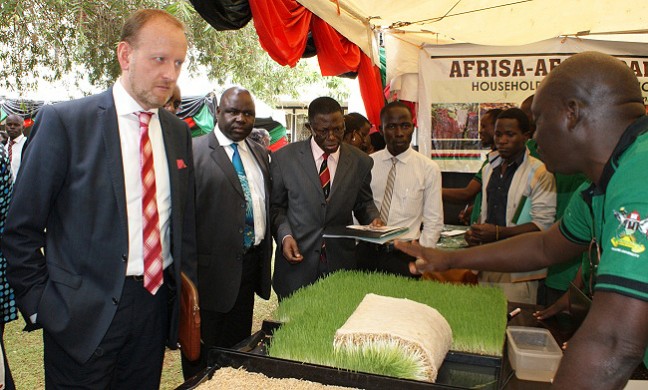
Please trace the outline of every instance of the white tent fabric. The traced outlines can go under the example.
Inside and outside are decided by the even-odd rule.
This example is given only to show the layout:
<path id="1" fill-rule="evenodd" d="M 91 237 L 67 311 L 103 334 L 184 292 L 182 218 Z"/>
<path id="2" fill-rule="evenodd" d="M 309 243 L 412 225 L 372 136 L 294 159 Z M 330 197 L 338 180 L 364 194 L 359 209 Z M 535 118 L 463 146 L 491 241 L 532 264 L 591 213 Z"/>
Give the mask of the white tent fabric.
<path id="1" fill-rule="evenodd" d="M 642 10 L 639 2 L 632 0 L 297 0 L 303 5 L 357 45 L 377 63 L 377 41 L 375 33 L 379 31 L 413 43 L 447 43 L 451 41 L 487 45 L 521 45 L 561 36 L 575 36 L 605 34 L 648 33 L 648 15 Z"/>

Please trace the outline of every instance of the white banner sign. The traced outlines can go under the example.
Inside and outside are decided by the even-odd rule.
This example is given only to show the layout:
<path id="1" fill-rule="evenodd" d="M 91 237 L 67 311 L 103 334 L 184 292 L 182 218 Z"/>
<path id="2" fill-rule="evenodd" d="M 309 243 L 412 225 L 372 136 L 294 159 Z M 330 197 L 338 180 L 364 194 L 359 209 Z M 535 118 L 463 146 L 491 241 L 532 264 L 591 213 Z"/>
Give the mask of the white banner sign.
<path id="1" fill-rule="evenodd" d="M 479 46 L 467 44 L 427 46 L 420 51 L 419 66 L 419 91 L 418 138 L 419 150 L 436 160 L 444 171 L 475 172 L 480 168 L 486 151 L 482 150 L 479 141 L 479 121 L 482 115 L 491 108 L 507 108 L 518 105 L 529 96 L 534 94 L 541 80 L 563 60 L 576 53 L 592 50 L 612 54 L 624 62 L 637 74 L 644 96 L 644 102 L 648 103 L 648 44 L 574 39 L 565 38 L 548 40 L 529 45 L 512 47 Z"/>

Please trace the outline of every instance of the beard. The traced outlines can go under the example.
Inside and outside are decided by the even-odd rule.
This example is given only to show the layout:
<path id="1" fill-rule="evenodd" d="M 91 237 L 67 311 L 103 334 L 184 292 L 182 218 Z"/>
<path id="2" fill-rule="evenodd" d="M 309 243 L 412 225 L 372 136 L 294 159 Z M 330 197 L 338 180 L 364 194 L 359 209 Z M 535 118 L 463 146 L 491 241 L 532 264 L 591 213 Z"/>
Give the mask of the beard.
<path id="1" fill-rule="evenodd" d="M 147 109 L 163 107 L 169 100 L 173 94 L 174 86 L 169 83 L 168 93 L 163 94 L 158 92 L 152 85 L 156 85 L 154 80 L 146 84 L 142 83 L 142 78 L 136 70 L 137 68 L 133 67 L 132 71 L 127 74 L 127 82 L 129 85 L 129 89 L 132 96 L 143 108 Z"/>

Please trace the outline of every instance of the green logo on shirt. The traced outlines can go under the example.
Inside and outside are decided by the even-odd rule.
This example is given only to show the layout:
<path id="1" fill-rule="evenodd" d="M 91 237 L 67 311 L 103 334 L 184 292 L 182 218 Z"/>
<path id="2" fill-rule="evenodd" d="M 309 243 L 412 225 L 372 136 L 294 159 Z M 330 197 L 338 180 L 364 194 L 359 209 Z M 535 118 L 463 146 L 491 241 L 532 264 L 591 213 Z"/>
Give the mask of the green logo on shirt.
<path id="1" fill-rule="evenodd" d="M 637 211 L 633 211 L 628 214 L 623 206 L 619 211 L 614 211 L 615 216 L 619 222 L 618 232 L 616 236 L 611 239 L 611 243 L 615 248 L 624 247 L 628 249 L 633 253 L 641 253 L 645 250 L 645 246 L 637 241 L 635 234 L 638 231 L 646 235 L 648 232 L 648 218 L 641 220 L 640 215 Z"/>

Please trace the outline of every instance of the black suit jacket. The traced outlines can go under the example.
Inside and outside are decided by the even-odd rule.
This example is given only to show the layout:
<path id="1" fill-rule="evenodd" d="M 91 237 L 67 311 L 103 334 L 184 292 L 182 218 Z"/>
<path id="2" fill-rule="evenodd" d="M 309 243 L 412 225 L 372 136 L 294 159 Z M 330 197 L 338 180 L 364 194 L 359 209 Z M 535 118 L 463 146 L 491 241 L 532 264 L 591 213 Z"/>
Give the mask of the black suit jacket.
<path id="1" fill-rule="evenodd" d="M 198 258 L 198 286 L 201 309 L 219 312 L 229 312 L 235 304 L 241 281 L 243 248 L 243 230 L 246 207 L 245 196 L 236 172 L 231 161 L 213 132 L 194 139 L 193 143 L 196 178 L 196 204 L 197 210 L 196 223 Z M 259 278 L 255 293 L 268 300 L 271 287 L 270 282 L 272 247 L 269 218 L 269 203 L 270 183 L 268 153 L 260 146 L 254 142 L 245 140 L 263 174 L 266 203 L 266 231 L 262 249 L 262 261 L 259 265 Z"/>
<path id="2" fill-rule="evenodd" d="M 319 271 L 320 251 L 323 234 L 327 227 L 352 225 L 354 214 L 360 223 L 368 224 L 380 215 L 374 203 L 370 185 L 373 160 L 359 149 L 344 143 L 340 145 L 339 160 L 328 201 L 324 197 L 317 168 L 313 157 L 310 139 L 288 145 L 272 154 L 271 168 L 273 184 L 271 206 L 273 234 L 277 243 L 273 281 L 273 286 L 279 297 L 284 297 L 301 287 L 316 281 L 320 275 Z M 354 239 L 326 239 L 326 249 L 329 271 L 356 268 Z M 302 263 L 290 264 L 283 255 L 282 240 L 286 235 L 293 235 L 303 257 Z"/>
<path id="3" fill-rule="evenodd" d="M 15 186 L 14 197 L 10 207 L 2 248 L 8 260 L 8 278 L 15 291 L 19 307 L 26 318 L 37 312 L 37 321 L 69 355 L 81 363 L 88 360 L 104 336 L 116 312 L 124 284 L 128 250 L 128 229 L 120 139 L 114 100 L 111 89 L 103 93 L 85 98 L 42 108 L 37 117 Z M 176 347 L 179 303 L 175 298 L 179 293 L 181 268 L 195 280 L 195 264 L 194 177 L 190 135 L 187 125 L 161 108 L 159 115 L 168 162 L 171 192 L 171 253 L 174 259 L 167 282 L 170 295 L 170 320 L 168 342 L 170 347 Z"/>

